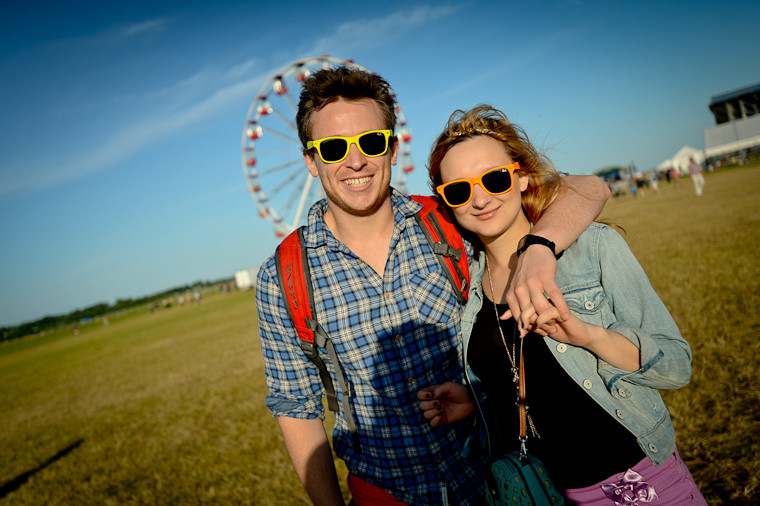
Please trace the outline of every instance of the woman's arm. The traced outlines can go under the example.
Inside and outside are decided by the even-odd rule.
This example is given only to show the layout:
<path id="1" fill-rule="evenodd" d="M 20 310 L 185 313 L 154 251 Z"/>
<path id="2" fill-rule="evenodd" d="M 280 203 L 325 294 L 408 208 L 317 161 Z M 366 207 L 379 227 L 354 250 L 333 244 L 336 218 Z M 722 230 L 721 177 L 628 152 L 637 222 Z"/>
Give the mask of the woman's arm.
<path id="1" fill-rule="evenodd" d="M 621 235 L 609 227 L 602 227 L 598 244 L 601 273 L 601 282 L 617 321 L 606 327 L 611 331 L 617 332 L 633 343 L 640 351 L 641 369 L 633 373 L 617 370 L 613 367 L 600 367 L 600 375 L 609 383 L 622 379 L 642 385 L 660 389 L 680 388 L 690 381 L 692 353 L 689 344 L 682 336 L 672 316 L 652 286 L 645 272 Z"/>
<path id="2" fill-rule="evenodd" d="M 548 335 L 558 341 L 585 348 L 602 360 L 614 367 L 631 372 L 639 370 L 641 365 L 639 349 L 621 334 L 598 325 L 587 323 L 572 315 L 570 319 L 564 322 L 558 320 L 558 312 L 555 307 L 537 316 L 536 326 L 540 327 L 535 331 L 541 335 Z M 529 315 L 523 314 L 521 319 Z"/>

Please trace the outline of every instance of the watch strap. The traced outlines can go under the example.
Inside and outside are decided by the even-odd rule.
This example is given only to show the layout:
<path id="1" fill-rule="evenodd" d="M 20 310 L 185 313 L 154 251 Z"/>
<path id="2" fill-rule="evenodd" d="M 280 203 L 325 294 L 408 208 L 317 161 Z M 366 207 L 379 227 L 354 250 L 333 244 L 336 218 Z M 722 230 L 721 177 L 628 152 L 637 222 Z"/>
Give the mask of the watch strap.
<path id="1" fill-rule="evenodd" d="M 525 252 L 529 246 L 536 244 L 548 247 L 557 260 L 559 260 L 563 254 L 564 250 L 556 254 L 555 243 L 543 237 L 535 235 L 529 234 L 521 239 L 519 247 L 516 252 L 518 259 L 521 254 Z"/>

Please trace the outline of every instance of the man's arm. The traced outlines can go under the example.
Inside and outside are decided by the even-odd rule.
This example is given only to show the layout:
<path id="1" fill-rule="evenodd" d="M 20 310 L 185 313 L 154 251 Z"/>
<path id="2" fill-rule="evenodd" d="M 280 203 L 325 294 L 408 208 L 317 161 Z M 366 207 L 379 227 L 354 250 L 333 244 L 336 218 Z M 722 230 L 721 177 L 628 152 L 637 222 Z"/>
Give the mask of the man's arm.
<path id="1" fill-rule="evenodd" d="M 555 243 L 557 253 L 569 247 L 601 212 L 610 195 L 609 188 L 601 179 L 595 176 L 572 176 L 568 175 L 558 196 L 534 225 L 530 233 L 550 240 Z M 570 318 L 569 309 L 556 283 L 557 262 L 549 248 L 539 245 L 531 245 L 520 256 L 507 292 L 507 300 L 511 313 L 517 319 L 521 312 L 532 304 L 538 314 L 549 308 L 550 304 L 556 306 L 563 321 Z M 544 294 L 549 296 L 550 302 Z"/>
<path id="2" fill-rule="evenodd" d="M 321 419 L 300 419 L 284 417 L 278 419 L 290 457 L 299 478 L 314 504 L 318 506 L 327 505 L 336 505 L 345 506 L 339 484 L 329 443 Z"/>

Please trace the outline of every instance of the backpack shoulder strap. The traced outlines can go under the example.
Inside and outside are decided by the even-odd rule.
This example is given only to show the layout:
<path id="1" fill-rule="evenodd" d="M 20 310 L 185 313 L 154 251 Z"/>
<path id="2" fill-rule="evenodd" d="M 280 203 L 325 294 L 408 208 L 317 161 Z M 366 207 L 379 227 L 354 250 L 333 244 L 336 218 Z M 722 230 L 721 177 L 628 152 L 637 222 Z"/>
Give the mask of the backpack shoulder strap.
<path id="1" fill-rule="evenodd" d="M 358 447 L 358 433 L 349 402 L 350 391 L 332 342 L 326 332 L 315 318 L 314 301 L 309 264 L 303 237 L 304 227 L 300 227 L 287 236 L 277 248 L 275 255 L 278 283 L 290 317 L 299 337 L 300 346 L 308 358 L 317 368 L 326 393 L 329 409 L 335 413 L 340 410 L 336 391 L 326 366 L 318 352 L 318 347 L 324 348 L 332 361 L 338 381 L 343 391 L 341 402 L 350 431 Z"/>
<path id="2" fill-rule="evenodd" d="M 469 271 L 467 255 L 461 235 L 452 220 L 449 213 L 439 208 L 441 204 L 433 197 L 427 196 L 411 195 L 412 199 L 423 205 L 423 209 L 415 217 L 423 230 L 428 240 L 457 296 L 457 300 L 462 304 L 466 303 L 469 289 Z"/>
<path id="3" fill-rule="evenodd" d="M 277 248 L 275 255 L 278 283 L 291 320 L 297 332 L 300 342 L 300 347 L 318 369 L 322 382 L 325 387 L 329 407 L 333 412 L 338 410 L 337 396 L 332 381 L 325 364 L 317 352 L 317 346 L 325 346 L 322 340 L 329 340 L 325 334 L 316 332 L 316 322 L 311 315 L 314 307 L 310 271 L 305 247 L 303 243 L 303 229 L 299 228 L 287 236 Z"/>

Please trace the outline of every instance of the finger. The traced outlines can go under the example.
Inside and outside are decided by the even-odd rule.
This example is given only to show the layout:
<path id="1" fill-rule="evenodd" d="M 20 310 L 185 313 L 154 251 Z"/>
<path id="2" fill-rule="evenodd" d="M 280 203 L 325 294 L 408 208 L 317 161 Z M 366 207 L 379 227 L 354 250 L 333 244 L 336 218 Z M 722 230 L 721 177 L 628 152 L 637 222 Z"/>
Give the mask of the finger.
<path id="1" fill-rule="evenodd" d="M 533 284 L 530 289 L 530 301 L 533 305 L 538 313 L 540 313 L 546 310 L 551 306 L 551 302 L 547 298 L 544 292 L 543 284 Z"/>
<path id="2" fill-rule="evenodd" d="M 537 318 L 535 323 L 537 327 L 543 327 L 548 324 L 553 325 L 559 317 L 559 312 L 557 308 L 551 305 L 548 309 L 540 313 Z"/>
<path id="3" fill-rule="evenodd" d="M 419 405 L 420 409 L 424 411 L 436 410 L 438 406 L 436 401 L 423 401 L 419 403 Z"/>
<path id="4" fill-rule="evenodd" d="M 433 397 L 433 387 L 425 387 L 427 388 L 420 389 L 417 393 L 417 399 L 420 400 L 425 400 L 432 399 Z"/>
<path id="5" fill-rule="evenodd" d="M 440 412 L 436 410 L 429 410 L 423 412 L 423 415 L 426 420 L 430 420 L 432 424 L 432 420 L 437 417 L 440 417 Z"/>
<path id="6" fill-rule="evenodd" d="M 571 316 L 568 306 L 564 298 L 562 293 L 555 283 L 552 286 L 548 288 L 547 293 L 551 302 L 553 306 L 557 308 L 559 313 L 561 321 L 568 321 Z"/>
<path id="7" fill-rule="evenodd" d="M 529 303 L 523 310 L 520 314 L 518 321 L 518 328 L 520 332 L 521 337 L 527 333 L 527 329 L 531 327 L 532 325 L 531 319 L 535 316 L 535 310 L 532 304 Z"/>
<path id="8" fill-rule="evenodd" d="M 531 291 L 527 284 L 522 285 L 518 286 L 514 289 L 514 295 L 516 299 L 516 304 L 518 308 L 517 314 L 523 310 L 531 301 Z M 512 309 L 514 315 L 515 312 L 510 303 L 510 309 Z"/>
<path id="9" fill-rule="evenodd" d="M 509 309 L 505 311 L 500 317 L 501 320 L 509 320 L 511 317 L 512 319 L 512 313 L 511 309 Z"/>

